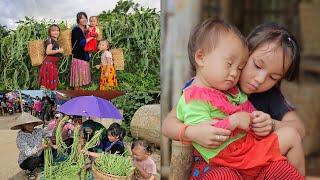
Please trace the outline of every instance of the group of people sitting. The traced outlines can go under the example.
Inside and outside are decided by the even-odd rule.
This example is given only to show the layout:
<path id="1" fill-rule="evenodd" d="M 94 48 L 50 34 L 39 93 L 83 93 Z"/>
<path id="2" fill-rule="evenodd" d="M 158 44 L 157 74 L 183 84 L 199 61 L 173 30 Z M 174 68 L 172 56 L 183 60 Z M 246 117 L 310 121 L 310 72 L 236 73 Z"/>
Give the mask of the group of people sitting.
<path id="1" fill-rule="evenodd" d="M 59 113 L 55 114 L 55 118 L 49 122 L 48 126 L 44 128 L 34 128 L 44 122 L 28 113 L 23 113 L 18 119 L 16 125 L 10 129 L 21 129 L 18 133 L 16 141 L 19 152 L 19 157 L 18 162 L 21 169 L 29 171 L 28 178 L 31 179 L 35 179 L 37 172 L 41 171 L 44 165 L 44 149 L 49 147 L 48 145 L 43 143 L 43 138 L 48 137 L 51 141 L 52 152 L 54 161 L 66 160 L 57 155 L 56 136 L 57 126 L 64 116 Z M 82 150 L 81 153 L 89 156 L 93 160 L 98 157 L 103 153 L 109 153 L 122 155 L 126 151 L 125 148 L 124 138 L 126 134 L 125 129 L 118 123 L 112 123 L 107 129 L 101 124 L 95 121 L 89 119 L 82 123 L 82 116 L 73 116 L 61 126 L 61 136 L 67 147 L 66 153 L 70 154 L 73 141 L 73 131 L 76 126 L 81 127 L 81 135 L 86 143 L 92 138 L 96 131 L 103 129 L 100 140 L 100 143 L 95 147 L 88 150 Z M 131 147 L 133 160 L 132 161 L 136 168 L 134 175 L 134 179 L 150 179 L 156 172 L 156 166 L 154 162 L 150 157 L 152 150 L 151 146 L 146 140 L 134 140 Z"/>

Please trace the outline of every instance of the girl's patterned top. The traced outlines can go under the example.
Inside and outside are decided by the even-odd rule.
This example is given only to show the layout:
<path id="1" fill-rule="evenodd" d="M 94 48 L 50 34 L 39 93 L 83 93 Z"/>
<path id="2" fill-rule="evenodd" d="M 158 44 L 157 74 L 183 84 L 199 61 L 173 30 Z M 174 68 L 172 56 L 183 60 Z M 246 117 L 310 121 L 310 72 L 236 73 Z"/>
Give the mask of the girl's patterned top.
<path id="1" fill-rule="evenodd" d="M 104 65 L 113 65 L 112 55 L 110 51 L 104 51 L 101 57 L 101 64 Z"/>

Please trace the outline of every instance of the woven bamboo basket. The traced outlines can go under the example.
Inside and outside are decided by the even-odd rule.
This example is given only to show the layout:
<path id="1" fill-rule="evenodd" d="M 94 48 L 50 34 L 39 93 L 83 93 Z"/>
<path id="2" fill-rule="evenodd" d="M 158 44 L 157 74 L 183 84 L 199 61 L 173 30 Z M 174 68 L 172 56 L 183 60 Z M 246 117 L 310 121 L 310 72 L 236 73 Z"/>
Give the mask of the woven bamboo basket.
<path id="1" fill-rule="evenodd" d="M 299 5 L 300 15 L 301 33 L 303 45 L 303 53 L 309 55 L 320 55 L 320 29 L 316 27 L 320 27 L 320 20 L 319 22 L 320 16 L 320 10 L 319 12 L 320 6 L 320 2 L 312 1 L 314 2 L 301 2 Z"/>
<path id="2" fill-rule="evenodd" d="M 61 48 L 63 48 L 64 52 L 63 54 L 67 56 L 67 55 L 71 55 L 72 53 L 72 49 L 71 34 L 72 30 L 71 29 L 67 29 L 65 30 L 60 33 L 59 39 L 58 37 L 58 42 Z"/>
<path id="3" fill-rule="evenodd" d="M 102 172 L 96 168 L 94 164 L 93 163 L 92 168 L 93 176 L 95 180 L 129 180 L 131 178 L 132 174 L 131 174 L 127 176 L 117 176 L 109 174 Z"/>
<path id="4" fill-rule="evenodd" d="M 96 31 L 98 34 L 97 40 L 100 41 L 102 38 L 103 40 L 103 27 L 101 26 L 97 26 Z"/>
<path id="5" fill-rule="evenodd" d="M 137 138 L 141 138 L 146 140 L 154 144 L 159 147 L 160 145 L 160 126 L 161 122 L 160 117 L 160 104 L 157 104 L 153 105 L 146 105 L 139 108 L 135 113 L 131 121 L 130 126 L 131 133 L 133 137 Z"/>
<path id="6" fill-rule="evenodd" d="M 117 49 L 111 49 L 110 52 L 112 53 L 112 57 L 114 62 L 115 69 L 118 70 L 124 70 L 124 56 L 123 49 L 119 48 L 115 48 Z"/>
<path id="7" fill-rule="evenodd" d="M 36 40 L 28 42 L 28 51 L 31 61 L 32 66 L 37 66 L 41 65 L 45 57 L 45 53 L 44 42 L 43 40 Z"/>

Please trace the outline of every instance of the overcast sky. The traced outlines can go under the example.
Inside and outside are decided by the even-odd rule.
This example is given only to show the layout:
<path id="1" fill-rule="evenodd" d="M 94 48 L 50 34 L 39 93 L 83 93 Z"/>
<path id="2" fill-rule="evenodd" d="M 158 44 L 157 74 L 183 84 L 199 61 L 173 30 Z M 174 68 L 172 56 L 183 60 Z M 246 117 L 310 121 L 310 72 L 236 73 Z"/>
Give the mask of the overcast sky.
<path id="1" fill-rule="evenodd" d="M 114 8 L 118 0 L 0 0 L 0 25 L 6 25 L 9 29 L 17 27 L 15 22 L 19 20 L 24 19 L 25 16 L 32 17 L 39 19 L 65 20 L 70 24 L 76 23 L 76 17 L 77 12 L 82 11 L 86 12 L 88 16 L 97 15 L 104 10 L 109 10 Z M 132 0 L 138 3 L 142 6 L 146 7 L 155 8 L 160 12 L 160 0 Z"/>

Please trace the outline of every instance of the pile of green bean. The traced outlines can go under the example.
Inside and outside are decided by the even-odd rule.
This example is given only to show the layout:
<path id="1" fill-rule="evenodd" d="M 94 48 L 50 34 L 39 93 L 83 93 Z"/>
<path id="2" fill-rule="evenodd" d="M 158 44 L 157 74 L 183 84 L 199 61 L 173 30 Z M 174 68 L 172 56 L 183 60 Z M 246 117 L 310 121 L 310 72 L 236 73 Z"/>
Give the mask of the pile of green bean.
<path id="1" fill-rule="evenodd" d="M 135 168 L 134 169 L 131 158 L 128 156 L 123 156 L 115 154 L 106 153 L 101 156 L 100 156 L 95 160 L 94 165 L 99 171 L 109 174 L 117 176 L 126 176 L 131 175 Z"/>
<path id="2" fill-rule="evenodd" d="M 52 180 L 79 180 L 79 168 L 77 165 L 73 165 L 65 163 L 60 163 L 62 164 L 59 164 L 52 166 L 52 172 L 50 176 L 49 177 L 44 174 L 41 175 L 43 176 L 39 179 Z"/>

